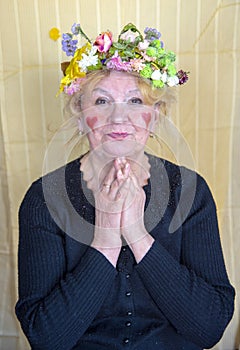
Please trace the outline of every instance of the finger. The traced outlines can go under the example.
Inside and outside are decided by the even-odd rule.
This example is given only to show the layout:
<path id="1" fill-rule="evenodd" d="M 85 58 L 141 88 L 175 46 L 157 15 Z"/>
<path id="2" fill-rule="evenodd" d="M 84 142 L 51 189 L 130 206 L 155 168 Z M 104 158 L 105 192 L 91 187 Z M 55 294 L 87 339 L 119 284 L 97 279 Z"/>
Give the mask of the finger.
<path id="1" fill-rule="evenodd" d="M 109 199 L 113 201 L 119 198 L 118 192 L 122 184 L 125 180 L 121 169 L 118 169 L 117 174 L 115 169 L 115 172 L 114 170 L 115 177 L 111 183 L 110 185 L 109 180 L 112 180 L 112 176 L 107 176 L 104 181 L 105 181 L 102 186 L 103 187 L 105 192 L 108 196 Z"/>
<path id="2" fill-rule="evenodd" d="M 131 170 L 130 163 L 126 162 L 124 165 L 123 169 L 122 170 L 123 176 L 126 178 L 128 178 Z"/>
<path id="3" fill-rule="evenodd" d="M 101 190 L 107 192 L 109 192 L 111 188 L 112 183 L 114 180 L 116 175 L 116 171 L 114 167 L 111 167 L 109 171 L 103 180 L 101 186 Z"/>
<path id="4" fill-rule="evenodd" d="M 111 187 L 109 193 L 110 198 L 113 200 L 122 198 L 122 195 L 126 196 L 125 195 L 123 191 L 121 195 L 121 193 L 123 185 L 126 181 L 126 180 L 121 171 L 120 169 L 117 174 L 117 178 L 112 182 Z M 126 187 L 125 185 L 124 189 Z"/>
<path id="5" fill-rule="evenodd" d="M 123 170 L 124 166 L 125 168 L 126 161 L 124 157 L 119 157 L 117 158 L 116 158 L 114 162 L 114 166 L 116 170 L 117 173 L 119 170 Z"/>
<path id="6" fill-rule="evenodd" d="M 126 161 L 124 161 L 123 167 L 117 171 L 117 181 L 119 186 L 118 189 L 118 198 L 121 197 L 126 197 L 129 188 L 130 182 L 130 176 L 129 178 L 130 170 L 130 164 Z"/>
<path id="7" fill-rule="evenodd" d="M 109 199 L 113 201 L 117 200 L 121 197 L 119 195 L 120 191 L 119 184 L 117 180 L 114 180 L 113 184 L 112 182 L 111 188 L 108 194 L 109 195 Z"/>
<path id="8" fill-rule="evenodd" d="M 114 161 L 114 166 L 116 170 L 116 172 L 121 169 L 121 162 L 120 158 L 116 158 Z"/>
<path id="9" fill-rule="evenodd" d="M 119 186 L 123 185 L 122 184 L 126 179 L 122 170 L 123 169 L 119 169 L 117 172 L 116 177 L 117 175 L 117 181 Z"/>
<path id="10" fill-rule="evenodd" d="M 134 207 L 134 213 L 137 209 L 138 211 L 139 205 L 141 208 L 141 204 L 144 199 L 144 193 L 143 189 L 140 188 L 140 190 L 137 188 L 136 187 L 131 178 L 129 178 L 128 183 L 127 191 L 126 192 L 126 196 L 124 200 L 123 207 L 123 209 L 124 211 L 130 209 L 131 211 Z"/>
<path id="11" fill-rule="evenodd" d="M 104 183 L 102 185 L 102 189 L 100 190 L 107 192 L 109 192 L 111 187 L 111 185 Z"/>
<path id="12" fill-rule="evenodd" d="M 130 182 L 131 182 L 130 178 L 126 178 L 128 179 L 125 179 L 119 187 L 118 191 L 119 193 L 118 192 L 118 197 L 125 198 L 128 196 L 130 186 Z"/>
<path id="13" fill-rule="evenodd" d="M 138 181 L 136 177 L 132 171 L 131 170 L 129 176 L 131 179 L 133 184 L 136 189 L 140 190 L 140 187 Z"/>
<path id="14" fill-rule="evenodd" d="M 126 179 L 129 175 L 130 168 L 130 164 L 125 161 L 123 164 L 122 159 L 118 158 L 117 158 L 114 163 L 114 166 L 116 170 L 116 175 L 119 185 L 121 185 Z"/>

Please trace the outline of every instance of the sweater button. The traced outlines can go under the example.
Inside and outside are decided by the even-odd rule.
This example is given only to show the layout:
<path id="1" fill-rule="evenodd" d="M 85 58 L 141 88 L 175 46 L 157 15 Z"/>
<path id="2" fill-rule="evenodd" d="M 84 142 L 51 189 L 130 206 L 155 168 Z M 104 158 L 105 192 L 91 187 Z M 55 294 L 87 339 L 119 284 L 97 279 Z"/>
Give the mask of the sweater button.
<path id="1" fill-rule="evenodd" d="M 130 278 L 130 274 L 126 274 L 126 276 L 125 276 L 128 280 Z"/>
<path id="2" fill-rule="evenodd" d="M 127 314 L 127 316 L 132 316 L 132 312 L 130 311 L 128 311 Z"/>
<path id="3" fill-rule="evenodd" d="M 128 344 L 129 342 L 129 338 L 125 338 L 123 341 L 124 344 Z"/>
<path id="4" fill-rule="evenodd" d="M 133 324 L 129 321 L 127 321 L 125 324 L 126 327 L 129 327 Z"/>
<path id="5" fill-rule="evenodd" d="M 128 297 L 131 296 L 131 292 L 126 292 L 126 294 L 124 294 Z"/>

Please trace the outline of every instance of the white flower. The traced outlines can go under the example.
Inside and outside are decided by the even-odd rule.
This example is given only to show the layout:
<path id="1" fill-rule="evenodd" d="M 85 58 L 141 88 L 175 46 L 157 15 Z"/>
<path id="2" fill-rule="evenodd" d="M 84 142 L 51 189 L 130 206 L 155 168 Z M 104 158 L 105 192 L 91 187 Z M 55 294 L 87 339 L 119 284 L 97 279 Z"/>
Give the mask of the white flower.
<path id="1" fill-rule="evenodd" d="M 146 50 L 147 49 L 149 45 L 149 41 L 145 40 L 143 42 L 139 42 L 138 46 L 139 50 Z"/>
<path id="2" fill-rule="evenodd" d="M 166 72 L 162 73 L 162 75 L 161 80 L 165 83 L 167 80 L 167 73 Z"/>
<path id="3" fill-rule="evenodd" d="M 156 70 L 152 73 L 151 78 L 153 80 L 160 80 L 161 78 L 161 74 L 160 70 Z"/>
<path id="4" fill-rule="evenodd" d="M 78 60 L 78 64 L 81 69 L 81 71 L 86 72 L 87 72 L 87 67 L 94 65 L 94 66 L 98 64 L 98 55 L 95 55 L 97 51 L 97 47 L 96 46 L 92 46 L 90 50 L 87 51 L 87 54 L 83 53 L 82 56 L 82 58 L 79 62 Z"/>
<path id="5" fill-rule="evenodd" d="M 127 30 L 127 31 L 122 34 L 121 33 L 120 39 L 127 41 L 130 40 L 130 42 L 134 42 L 137 36 L 138 36 L 140 35 L 136 32 L 134 32 L 130 29 Z"/>
<path id="6" fill-rule="evenodd" d="M 167 80 L 167 85 L 171 87 L 175 86 L 179 84 L 179 78 L 176 76 L 171 76 L 173 77 L 168 77 Z"/>
<path id="7" fill-rule="evenodd" d="M 152 73 L 151 78 L 153 80 L 160 80 L 164 83 L 166 83 L 167 79 L 167 74 L 166 72 L 162 73 L 161 72 L 160 70 L 156 70 Z"/>

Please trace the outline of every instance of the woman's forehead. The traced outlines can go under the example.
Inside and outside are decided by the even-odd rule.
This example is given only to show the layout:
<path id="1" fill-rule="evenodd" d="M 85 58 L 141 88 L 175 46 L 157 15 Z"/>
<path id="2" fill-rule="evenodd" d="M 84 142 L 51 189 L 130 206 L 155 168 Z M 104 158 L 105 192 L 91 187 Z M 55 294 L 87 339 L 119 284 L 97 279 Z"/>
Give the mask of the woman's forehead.
<path id="1" fill-rule="evenodd" d="M 95 91 L 99 91 L 112 92 L 122 91 L 126 93 L 139 91 L 138 85 L 135 77 L 128 74 L 126 74 L 119 72 L 112 72 L 107 76 L 101 79 L 95 86 L 93 90 Z"/>

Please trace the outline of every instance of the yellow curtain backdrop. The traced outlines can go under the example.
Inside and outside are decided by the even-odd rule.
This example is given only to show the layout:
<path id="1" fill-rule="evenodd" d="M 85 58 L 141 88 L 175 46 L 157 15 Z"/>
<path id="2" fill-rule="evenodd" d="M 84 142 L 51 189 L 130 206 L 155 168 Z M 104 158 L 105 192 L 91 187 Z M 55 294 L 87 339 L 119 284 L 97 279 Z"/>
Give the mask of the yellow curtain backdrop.
<path id="1" fill-rule="evenodd" d="M 60 39 L 56 42 L 50 39 L 48 32 L 54 26 L 64 32 L 68 31 L 74 22 L 79 22 L 91 38 L 95 38 L 97 34 L 103 30 L 110 29 L 116 36 L 124 24 L 132 21 L 142 30 L 147 26 L 155 27 L 161 30 L 163 40 L 167 46 L 177 53 L 179 66 L 191 71 L 189 82 L 179 90 L 178 101 L 172 115 L 172 119 L 191 149 L 195 164 L 195 169 L 205 177 L 213 192 L 217 204 L 223 248 L 229 276 L 237 291 L 235 314 L 223 338 L 214 349 L 225 350 L 238 349 L 240 340 L 239 311 L 239 299 L 240 211 L 240 160 L 239 156 L 240 136 L 240 4 L 239 0 L 65 0 L 0 0 L 0 139 L 1 162 L 0 167 L 0 205 L 1 211 L 0 230 L 0 350 L 24 350 L 29 348 L 14 315 L 14 307 L 17 297 L 17 253 L 18 233 L 17 214 L 19 206 L 25 192 L 32 181 L 41 176 L 44 156 L 51 138 L 63 120 L 63 99 L 55 97 L 61 75 L 59 67 L 61 61 L 66 59 L 62 53 Z"/>

